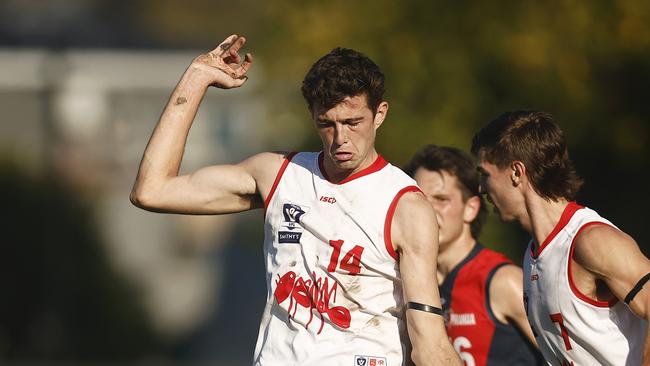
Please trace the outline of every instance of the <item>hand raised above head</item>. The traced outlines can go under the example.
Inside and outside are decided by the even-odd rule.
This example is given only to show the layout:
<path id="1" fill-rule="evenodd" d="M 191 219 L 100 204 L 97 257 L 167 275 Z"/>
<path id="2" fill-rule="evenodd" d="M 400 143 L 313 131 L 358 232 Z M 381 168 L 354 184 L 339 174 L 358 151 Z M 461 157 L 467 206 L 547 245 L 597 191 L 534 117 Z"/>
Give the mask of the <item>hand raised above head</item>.
<path id="1" fill-rule="evenodd" d="M 251 53 L 246 53 L 242 63 L 242 59 L 238 52 L 240 48 L 244 45 L 246 41 L 245 37 L 236 35 L 231 35 L 213 50 L 208 53 L 200 55 L 194 59 L 192 66 L 206 72 L 210 79 L 210 85 L 226 89 L 238 87 L 244 84 L 247 79 L 246 73 L 250 69 L 253 59 Z"/>

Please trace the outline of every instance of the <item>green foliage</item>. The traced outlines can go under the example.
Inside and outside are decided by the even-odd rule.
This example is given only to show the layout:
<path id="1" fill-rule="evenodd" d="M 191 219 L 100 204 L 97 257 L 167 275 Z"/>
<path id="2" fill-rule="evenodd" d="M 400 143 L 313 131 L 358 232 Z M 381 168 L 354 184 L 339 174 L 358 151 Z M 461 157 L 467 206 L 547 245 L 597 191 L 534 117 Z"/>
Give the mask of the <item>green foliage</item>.
<path id="1" fill-rule="evenodd" d="M 299 91 L 302 77 L 315 60 L 336 46 L 355 48 L 367 54 L 381 66 L 387 76 L 387 99 L 390 103 L 389 117 L 378 137 L 379 152 L 398 165 L 405 163 L 420 146 L 429 143 L 467 148 L 474 132 L 492 118 L 506 110 L 526 108 L 544 110 L 554 115 L 565 130 L 576 165 L 588 183 L 579 198 L 613 220 L 641 243 L 650 243 L 650 235 L 645 232 L 641 209 L 650 203 L 636 178 L 638 171 L 648 169 L 650 135 L 647 85 L 650 80 L 650 2 L 641 0 L 553 1 L 388 1 L 310 1 L 278 0 L 263 2 L 246 1 L 238 6 L 221 2 L 193 0 L 180 2 L 140 0 L 137 13 L 145 22 L 146 31 L 168 40 L 170 44 L 206 48 L 218 43 L 225 35 L 235 32 L 249 36 L 247 50 L 255 54 L 263 81 L 260 90 L 271 106 L 270 123 L 286 135 L 307 134 L 287 141 L 302 144 L 282 146 L 271 140 L 267 143 L 275 148 L 317 150 L 321 145 L 312 129 L 304 126 L 312 124 Z M 520 236 L 495 223 L 501 235 L 489 235 L 488 240 Z M 624 209 L 627 200 L 640 203 L 634 210 Z M 614 167 L 620 181 L 612 182 L 610 178 Z M 610 165 L 601 165 L 603 157 Z"/>
<path id="2" fill-rule="evenodd" d="M 507 110 L 524 108 L 545 110 L 555 116 L 564 129 L 577 166 L 588 184 L 579 198 L 616 222 L 644 245 L 650 238 L 644 229 L 640 208 L 649 204 L 641 184 L 630 184 L 637 176 L 636 169 L 648 167 L 650 135 L 648 121 L 650 113 L 646 87 L 650 82 L 650 3 L 640 0 L 583 2 L 579 1 L 521 2 L 501 1 L 369 1 L 349 2 L 340 0 L 324 2 L 277 1 L 266 3 L 263 27 L 266 31 L 263 42 L 255 42 L 269 81 L 263 86 L 273 88 L 275 115 L 304 109 L 298 90 L 303 74 L 315 60 L 335 46 L 356 48 L 367 54 L 381 66 L 387 76 L 387 99 L 391 106 L 388 119 L 378 137 L 378 150 L 397 165 L 404 164 L 421 145 L 433 143 L 468 149 L 473 133 L 495 116 Z M 492 220 L 485 241 L 507 242 L 510 247 L 522 247 L 521 234 Z M 612 166 L 599 164 L 604 155 L 613 166 L 622 161 L 629 170 L 617 165 L 619 184 L 603 177 Z M 303 148 L 319 149 L 319 142 L 313 133 Z M 644 201 L 634 210 L 623 209 L 625 201 Z M 294 120 L 309 124 L 308 113 L 295 115 Z"/>

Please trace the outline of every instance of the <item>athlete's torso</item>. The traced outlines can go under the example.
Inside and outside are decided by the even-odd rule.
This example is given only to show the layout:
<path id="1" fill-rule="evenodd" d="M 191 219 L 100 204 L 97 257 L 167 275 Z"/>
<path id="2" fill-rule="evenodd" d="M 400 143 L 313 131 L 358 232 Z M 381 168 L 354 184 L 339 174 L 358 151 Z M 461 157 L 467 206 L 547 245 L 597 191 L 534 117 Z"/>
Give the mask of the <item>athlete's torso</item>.
<path id="1" fill-rule="evenodd" d="M 265 244 L 268 295 L 255 352 L 255 365 L 364 365 L 391 366 L 403 364 L 405 356 L 402 344 L 406 335 L 402 315 L 402 292 L 395 252 L 384 236 L 390 236 L 385 223 L 390 223 L 397 196 L 416 189 L 411 178 L 379 157 L 371 166 L 338 184 L 331 183 L 325 178 L 319 163 L 318 153 L 298 153 L 283 167 L 267 200 L 265 223 Z"/>
<path id="2" fill-rule="evenodd" d="M 535 256 L 532 240 L 524 258 L 524 293 L 529 321 L 536 335 L 539 346 L 547 362 L 552 365 L 640 365 L 647 323 L 635 316 L 623 302 L 617 301 L 607 302 L 594 300 L 581 293 L 573 283 L 570 260 L 575 240 L 581 229 L 590 225 L 613 225 L 594 211 L 571 202 L 567 206 L 555 228 L 541 246 L 539 252 Z"/>
<path id="3" fill-rule="evenodd" d="M 485 248 L 477 243 L 470 253 L 448 274 L 440 287 L 441 296 L 445 313 L 447 332 L 455 349 L 460 355 L 466 366 L 503 365 L 536 365 L 536 359 L 529 346 L 518 331 L 512 326 L 498 320 L 493 313 L 490 306 L 489 287 L 492 277 L 499 267 L 512 263 L 509 259 L 501 254 Z"/>

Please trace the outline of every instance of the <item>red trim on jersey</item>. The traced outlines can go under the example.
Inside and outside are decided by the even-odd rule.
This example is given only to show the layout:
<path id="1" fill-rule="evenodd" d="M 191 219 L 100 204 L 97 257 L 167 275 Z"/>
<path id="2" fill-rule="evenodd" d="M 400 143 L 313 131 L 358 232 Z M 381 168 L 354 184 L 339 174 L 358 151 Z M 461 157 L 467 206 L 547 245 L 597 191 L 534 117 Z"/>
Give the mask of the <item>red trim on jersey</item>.
<path id="1" fill-rule="evenodd" d="M 325 170 L 323 162 L 324 157 L 324 153 L 321 151 L 318 156 L 318 163 L 321 173 L 325 179 L 331 183 L 341 185 L 353 180 L 376 172 L 384 168 L 388 163 L 381 155 L 378 155 L 377 159 L 369 166 L 355 173 L 354 173 L 337 183 L 331 181 Z"/>
<path id="2" fill-rule="evenodd" d="M 543 250 L 555 237 L 568 223 L 576 211 L 584 207 L 579 205 L 575 202 L 571 200 L 565 208 L 558 222 L 554 228 L 544 241 L 540 246 L 537 253 L 534 252 L 534 246 L 531 246 L 531 255 L 533 258 L 537 258 Z"/>
<path id="3" fill-rule="evenodd" d="M 392 201 L 387 212 L 385 221 L 384 226 L 384 240 L 386 248 L 391 257 L 398 261 L 399 255 L 395 250 L 393 246 L 391 235 L 391 227 L 392 221 L 397 204 L 403 195 L 408 192 L 418 192 L 422 193 L 419 187 L 415 186 L 408 186 L 401 189 L 396 195 Z"/>
<path id="4" fill-rule="evenodd" d="M 582 231 L 586 228 L 590 226 L 597 225 L 603 225 L 613 227 L 607 223 L 598 221 L 592 221 L 584 224 L 579 228 L 574 237 L 571 244 L 570 249 L 568 264 L 568 279 L 570 287 L 573 293 L 580 299 L 594 306 L 603 308 L 607 307 L 611 307 L 617 303 L 618 299 L 615 297 L 608 301 L 602 301 L 593 299 L 587 296 L 581 292 L 575 284 L 573 279 L 572 272 L 572 262 L 575 244 L 578 237 Z"/>
<path id="5" fill-rule="evenodd" d="M 266 210 L 277 187 L 283 174 L 292 158 L 298 153 L 296 152 L 291 152 L 285 156 L 284 160 L 277 174 L 270 191 L 264 203 L 264 209 Z"/>

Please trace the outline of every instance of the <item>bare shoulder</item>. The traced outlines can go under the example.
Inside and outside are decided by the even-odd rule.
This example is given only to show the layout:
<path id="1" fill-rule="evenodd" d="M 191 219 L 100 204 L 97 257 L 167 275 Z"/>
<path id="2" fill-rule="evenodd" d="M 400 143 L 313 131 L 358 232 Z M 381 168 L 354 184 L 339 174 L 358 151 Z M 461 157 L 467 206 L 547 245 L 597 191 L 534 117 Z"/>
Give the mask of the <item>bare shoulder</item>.
<path id="1" fill-rule="evenodd" d="M 642 255 L 638 246 L 632 237 L 617 228 L 604 224 L 597 225 L 591 225 L 583 229 L 575 240 L 573 259 L 579 264 L 583 266 L 587 269 L 597 274 L 604 274 L 613 265 L 626 263 L 631 256 Z"/>
<path id="2" fill-rule="evenodd" d="M 490 305 L 494 314 L 501 322 L 506 323 L 514 321 L 518 327 L 523 328 L 526 326 L 525 316 L 525 310 L 523 306 L 523 272 L 521 268 L 513 264 L 508 264 L 498 268 L 493 275 L 489 285 Z"/>
<path id="3" fill-rule="evenodd" d="M 523 271 L 519 266 L 512 264 L 508 264 L 500 267 L 494 272 L 490 285 L 490 293 L 496 295 L 501 298 L 503 297 L 522 293 L 523 283 Z M 519 296 L 516 300 L 520 300 Z"/>
<path id="4" fill-rule="evenodd" d="M 434 210 L 421 192 L 417 191 L 410 191 L 405 193 L 400 197 L 395 209 L 393 225 L 397 224 L 401 228 L 417 226 L 424 223 L 430 224 L 431 219 L 435 223 L 436 223 Z"/>
<path id="5" fill-rule="evenodd" d="M 396 206 L 392 223 L 392 237 L 394 245 L 397 249 L 406 245 L 410 246 L 417 245 L 429 245 L 438 241 L 429 240 L 438 235 L 438 228 L 434 210 L 421 192 L 417 191 L 413 191 L 405 193 L 401 196 Z"/>
<path id="6" fill-rule="evenodd" d="M 289 153 L 285 152 L 263 152 L 252 156 L 243 161 L 239 164 L 243 167 L 259 182 L 268 179 L 274 179 L 283 162 Z"/>

